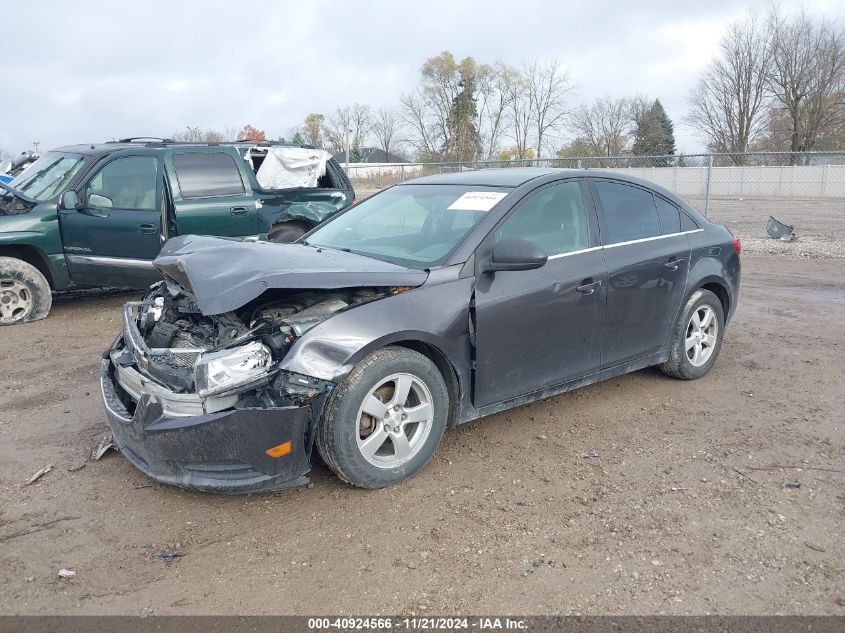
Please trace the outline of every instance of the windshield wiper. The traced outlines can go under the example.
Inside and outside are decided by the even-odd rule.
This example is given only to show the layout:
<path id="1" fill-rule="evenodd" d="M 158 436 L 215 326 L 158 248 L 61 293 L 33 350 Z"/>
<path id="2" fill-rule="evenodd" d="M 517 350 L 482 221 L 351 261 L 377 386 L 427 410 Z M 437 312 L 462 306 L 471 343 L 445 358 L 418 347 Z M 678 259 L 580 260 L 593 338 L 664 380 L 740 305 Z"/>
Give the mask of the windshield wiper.
<path id="1" fill-rule="evenodd" d="M 17 189 L 8 185 L 8 184 L 0 180 L 0 188 L 4 189 L 16 197 L 27 203 L 36 203 L 36 201 Z"/>

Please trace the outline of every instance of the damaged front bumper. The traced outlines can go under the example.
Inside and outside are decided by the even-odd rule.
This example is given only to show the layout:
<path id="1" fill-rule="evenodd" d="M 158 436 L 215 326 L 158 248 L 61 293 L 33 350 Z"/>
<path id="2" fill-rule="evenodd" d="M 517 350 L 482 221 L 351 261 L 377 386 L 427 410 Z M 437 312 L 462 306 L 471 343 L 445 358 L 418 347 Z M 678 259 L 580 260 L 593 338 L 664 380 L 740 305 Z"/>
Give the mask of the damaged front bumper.
<path id="1" fill-rule="evenodd" d="M 136 337 L 137 330 L 131 321 L 124 323 L 124 332 L 104 356 L 101 367 L 101 390 L 105 411 L 117 448 L 135 466 L 153 479 L 184 488 L 227 493 L 244 493 L 270 491 L 306 484 L 314 433 L 314 421 L 319 418 L 330 384 L 323 384 L 317 389 L 290 383 L 290 388 L 301 395 L 292 406 L 271 406 L 252 396 L 256 385 L 247 385 L 234 392 L 205 397 L 186 391 L 174 391 L 151 377 L 141 366 L 149 351 Z M 142 363 L 131 363 L 126 352 L 132 348 Z M 281 386 L 284 382 L 278 375 L 274 384 Z M 261 384 L 269 389 L 268 380 Z"/>

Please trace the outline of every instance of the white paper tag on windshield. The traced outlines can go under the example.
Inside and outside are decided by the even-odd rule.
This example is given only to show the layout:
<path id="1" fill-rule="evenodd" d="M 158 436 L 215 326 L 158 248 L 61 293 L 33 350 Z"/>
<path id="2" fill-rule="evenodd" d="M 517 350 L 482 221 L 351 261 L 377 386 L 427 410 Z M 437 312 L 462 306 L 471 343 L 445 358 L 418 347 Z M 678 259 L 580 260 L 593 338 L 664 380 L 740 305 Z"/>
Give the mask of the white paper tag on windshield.
<path id="1" fill-rule="evenodd" d="M 485 192 L 466 192 L 448 207 L 449 210 L 488 211 L 498 202 L 508 194 L 505 192 L 497 192 L 487 191 Z"/>

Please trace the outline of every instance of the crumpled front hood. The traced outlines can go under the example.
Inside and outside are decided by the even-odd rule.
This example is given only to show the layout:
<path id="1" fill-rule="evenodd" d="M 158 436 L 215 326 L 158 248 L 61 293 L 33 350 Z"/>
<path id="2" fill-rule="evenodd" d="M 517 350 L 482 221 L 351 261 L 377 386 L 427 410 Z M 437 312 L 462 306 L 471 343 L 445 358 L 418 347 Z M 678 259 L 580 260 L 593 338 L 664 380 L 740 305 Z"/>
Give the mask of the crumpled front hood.
<path id="1" fill-rule="evenodd" d="M 293 244 L 283 244 L 191 235 L 174 237 L 166 242 L 154 264 L 157 269 L 180 284 L 194 296 L 203 315 L 219 314 L 237 309 L 259 296 L 269 289 L 280 288 L 303 289 L 328 289 L 371 286 L 379 287 L 402 286 L 419 286 L 427 280 L 428 272 L 411 269 L 363 256 L 331 249 Z"/>

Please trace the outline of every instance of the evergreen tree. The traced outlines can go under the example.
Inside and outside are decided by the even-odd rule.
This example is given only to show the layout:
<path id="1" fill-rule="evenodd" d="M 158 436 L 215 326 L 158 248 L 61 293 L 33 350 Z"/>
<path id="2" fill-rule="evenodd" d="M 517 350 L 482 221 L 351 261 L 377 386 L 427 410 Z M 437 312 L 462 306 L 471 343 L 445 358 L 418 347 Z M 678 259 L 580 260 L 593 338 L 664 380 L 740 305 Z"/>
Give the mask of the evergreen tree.
<path id="1" fill-rule="evenodd" d="M 447 119 L 448 140 L 442 151 L 443 157 L 450 161 L 467 161 L 476 160 L 480 157 L 482 150 L 482 144 L 480 135 L 476 126 L 477 112 L 475 97 L 475 69 L 474 64 L 465 66 L 460 69 L 460 74 L 462 90 L 454 97 Z"/>
<path id="2" fill-rule="evenodd" d="M 350 163 L 359 163 L 363 162 L 363 154 L 362 150 L 356 139 L 352 144 L 350 150 L 350 155 L 349 159 Z"/>
<path id="3" fill-rule="evenodd" d="M 636 156 L 673 156 L 676 150 L 675 145 L 673 125 L 659 100 L 657 98 L 650 108 L 641 115 L 636 122 L 632 152 Z M 663 164 L 671 164 L 671 158 L 659 161 Z"/>

